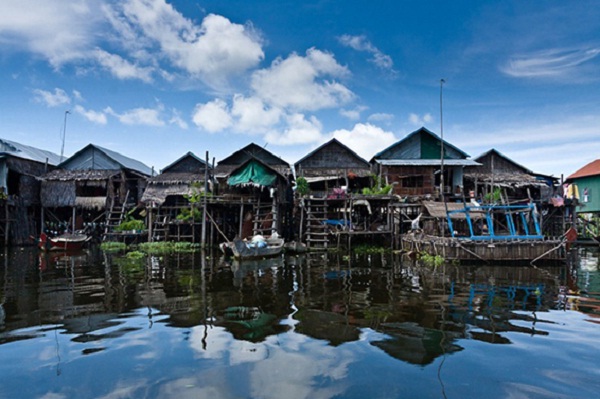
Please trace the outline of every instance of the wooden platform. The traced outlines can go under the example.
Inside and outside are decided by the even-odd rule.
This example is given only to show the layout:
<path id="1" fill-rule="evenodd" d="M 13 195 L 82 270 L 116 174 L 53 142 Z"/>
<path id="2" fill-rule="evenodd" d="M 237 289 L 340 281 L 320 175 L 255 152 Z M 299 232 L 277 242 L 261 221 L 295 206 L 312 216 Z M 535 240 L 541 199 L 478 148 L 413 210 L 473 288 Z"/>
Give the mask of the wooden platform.
<path id="1" fill-rule="evenodd" d="M 564 241 L 556 240 L 517 240 L 495 241 L 477 241 L 446 237 L 433 236 L 420 233 L 408 233 L 401 238 L 401 249 L 406 252 L 419 253 L 426 253 L 441 256 L 448 261 L 496 263 L 550 262 L 554 263 L 566 260 L 566 249 Z"/>

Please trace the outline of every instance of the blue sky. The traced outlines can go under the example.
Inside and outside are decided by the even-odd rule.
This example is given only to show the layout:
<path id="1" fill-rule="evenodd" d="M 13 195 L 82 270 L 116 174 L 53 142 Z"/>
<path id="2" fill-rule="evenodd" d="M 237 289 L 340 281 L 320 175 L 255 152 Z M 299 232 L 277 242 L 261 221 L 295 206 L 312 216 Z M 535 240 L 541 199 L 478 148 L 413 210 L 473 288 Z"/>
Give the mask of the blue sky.
<path id="1" fill-rule="evenodd" d="M 440 81 L 443 77 L 443 138 L 475 157 L 493 147 L 535 172 L 566 176 L 600 156 L 600 8 L 595 1 L 332 1 L 114 0 L 3 0 L 0 5 L 0 137 L 60 153 L 65 114 L 67 110 L 65 157 L 93 142 L 161 169 L 190 150 L 203 158 L 207 150 L 217 161 L 253 141 L 292 163 L 334 136 L 367 159 L 422 126 L 440 134 Z"/>

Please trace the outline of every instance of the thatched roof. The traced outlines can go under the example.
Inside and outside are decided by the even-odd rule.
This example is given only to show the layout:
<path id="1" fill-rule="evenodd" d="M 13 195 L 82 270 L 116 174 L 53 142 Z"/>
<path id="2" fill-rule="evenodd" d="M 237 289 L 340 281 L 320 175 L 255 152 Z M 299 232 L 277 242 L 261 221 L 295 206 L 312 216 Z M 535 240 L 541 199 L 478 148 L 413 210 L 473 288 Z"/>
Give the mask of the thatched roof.
<path id="1" fill-rule="evenodd" d="M 48 173 L 42 177 L 43 180 L 50 181 L 82 181 L 86 180 L 90 181 L 97 180 L 107 180 L 110 178 L 119 174 L 121 170 L 69 170 L 59 169 Z"/>
<path id="2" fill-rule="evenodd" d="M 164 173 L 149 179 L 148 182 L 149 185 L 172 184 L 181 184 L 183 183 L 188 184 L 196 182 L 204 182 L 204 174 L 181 172 L 170 172 L 168 173 Z"/>
<path id="3" fill-rule="evenodd" d="M 86 209 L 95 209 L 100 210 L 106 208 L 107 199 L 104 195 L 99 197 L 75 197 L 75 206 Z"/>
<path id="4" fill-rule="evenodd" d="M 164 203 L 168 196 L 178 196 L 191 195 L 198 191 L 203 192 L 205 188 L 201 187 L 199 188 L 193 187 L 191 183 L 181 182 L 176 183 L 154 184 L 150 184 L 147 186 L 141 199 L 142 202 L 147 203 L 153 202 L 160 204 Z"/>
<path id="5" fill-rule="evenodd" d="M 542 180 L 539 180 L 533 176 L 527 174 L 521 173 L 464 173 L 464 179 L 473 181 L 477 180 L 478 184 L 492 184 L 499 187 L 513 188 L 532 187 L 532 186 L 541 187 L 547 186 L 546 182 Z"/>

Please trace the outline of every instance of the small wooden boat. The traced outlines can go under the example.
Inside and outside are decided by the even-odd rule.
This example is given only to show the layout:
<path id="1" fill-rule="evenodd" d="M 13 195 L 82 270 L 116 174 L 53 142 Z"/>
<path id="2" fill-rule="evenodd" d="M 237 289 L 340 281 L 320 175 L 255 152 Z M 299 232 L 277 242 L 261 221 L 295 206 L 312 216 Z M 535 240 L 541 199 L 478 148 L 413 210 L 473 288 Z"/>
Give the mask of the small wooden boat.
<path id="1" fill-rule="evenodd" d="M 272 237 L 260 242 L 257 242 L 253 240 L 249 241 L 240 239 L 235 239 L 231 243 L 230 247 L 233 253 L 234 258 L 243 260 L 244 259 L 254 259 L 278 256 L 282 253 L 284 245 L 284 239 Z"/>
<path id="2" fill-rule="evenodd" d="M 67 233 L 54 237 L 50 237 L 43 233 L 42 233 L 38 241 L 38 247 L 43 250 L 47 250 L 52 251 L 56 250 L 65 251 L 78 250 L 82 249 L 85 243 L 89 241 L 91 237 L 87 235 L 83 234 L 71 234 Z"/>

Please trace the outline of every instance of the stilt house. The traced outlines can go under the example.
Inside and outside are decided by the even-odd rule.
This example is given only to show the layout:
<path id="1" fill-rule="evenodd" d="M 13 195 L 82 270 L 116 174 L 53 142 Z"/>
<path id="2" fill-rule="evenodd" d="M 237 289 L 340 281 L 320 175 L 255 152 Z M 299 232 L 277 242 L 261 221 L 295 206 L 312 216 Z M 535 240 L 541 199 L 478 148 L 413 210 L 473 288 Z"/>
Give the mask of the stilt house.
<path id="1" fill-rule="evenodd" d="M 40 230 L 37 223 L 40 219 L 40 184 L 39 177 L 51 170 L 60 162 L 60 158 L 57 154 L 4 139 L 0 139 L 0 238 L 4 243 L 23 244 L 29 241 L 30 236 L 37 236 Z"/>
<path id="2" fill-rule="evenodd" d="M 394 194 L 402 196 L 414 196 L 419 197 L 440 195 L 440 172 L 442 168 L 442 147 L 443 149 L 443 179 L 444 195 L 450 195 L 456 192 L 462 192 L 463 182 L 463 168 L 467 166 L 479 166 L 478 162 L 468 159 L 469 155 L 453 145 L 447 142 L 423 126 L 409 135 L 375 155 L 371 160 L 379 176 L 388 184 L 394 184 Z"/>
<path id="3" fill-rule="evenodd" d="M 294 164 L 296 177 L 304 177 L 308 183 L 312 195 L 320 197 L 330 195 L 337 195 L 331 190 L 345 187 L 347 192 L 359 192 L 364 187 L 369 187 L 369 183 L 371 172 L 371 167 L 368 161 L 364 160 L 348 147 L 334 138 L 319 147 L 305 156 Z"/>
<path id="4" fill-rule="evenodd" d="M 50 227 L 57 229 L 65 228 L 78 230 L 92 223 L 106 232 L 122 222 L 127 212 L 138 204 L 145 188 L 147 179 L 153 174 L 152 170 L 141 162 L 124 156 L 114 151 L 93 144 L 89 144 L 59 165 L 59 168 L 43 176 L 41 195 L 42 202 Z"/>
<path id="5" fill-rule="evenodd" d="M 223 232 L 229 239 L 237 236 L 246 237 L 253 234 L 268 234 L 272 232 L 285 233 L 281 231 L 281 226 L 285 225 L 289 227 L 292 223 L 286 223 L 291 216 L 291 210 L 293 206 L 293 197 L 291 171 L 289 163 L 256 144 L 252 143 L 218 162 L 214 172 L 218 182 L 218 194 L 211 202 L 212 216 Z"/>
<path id="6" fill-rule="evenodd" d="M 566 184 L 576 185 L 577 189 L 576 191 L 579 202 L 579 212 L 586 213 L 594 213 L 598 214 L 600 211 L 600 158 L 587 164 L 566 178 Z"/>
<path id="7" fill-rule="evenodd" d="M 509 158 L 495 149 L 492 149 L 473 159 L 482 166 L 467 166 L 464 171 L 465 193 L 481 200 L 492 195 L 495 190 L 501 194 L 505 200 L 509 202 L 529 200 L 539 202 L 543 200 L 549 200 L 553 192 L 552 187 L 547 184 L 546 180 L 538 179 L 534 172 Z"/>
<path id="8" fill-rule="evenodd" d="M 164 240 L 195 240 L 199 235 L 196 228 L 202 221 L 198 208 L 199 204 L 190 203 L 191 198 L 205 192 L 205 181 L 210 181 L 212 174 L 212 168 L 204 161 L 191 152 L 188 153 L 164 168 L 159 175 L 149 179 L 147 186 L 142 197 L 142 201 L 148 210 L 149 239 L 153 241 Z M 193 210 L 192 206 L 197 206 Z"/>

